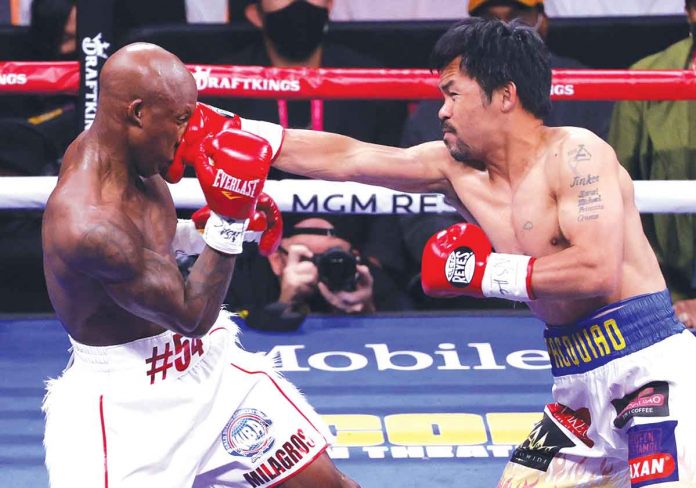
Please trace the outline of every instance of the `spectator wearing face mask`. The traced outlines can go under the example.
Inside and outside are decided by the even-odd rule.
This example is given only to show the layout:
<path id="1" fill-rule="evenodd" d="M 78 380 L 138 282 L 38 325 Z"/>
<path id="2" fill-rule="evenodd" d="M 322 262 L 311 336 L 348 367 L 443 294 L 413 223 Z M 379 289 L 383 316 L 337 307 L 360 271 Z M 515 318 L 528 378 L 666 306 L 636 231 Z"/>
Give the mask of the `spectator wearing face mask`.
<path id="1" fill-rule="evenodd" d="M 330 28 L 329 15 L 333 6 L 333 0 L 248 0 L 244 11 L 246 19 L 261 32 L 261 41 L 218 61 L 219 64 L 314 68 L 325 67 L 348 67 L 377 68 L 384 66 L 376 60 L 326 39 L 327 32 Z M 203 101 L 239 114 L 247 118 L 278 123 L 286 127 L 330 131 L 365 141 L 395 146 L 399 144 L 406 113 L 406 103 L 365 100 L 279 100 L 271 99 L 209 98 Z M 358 232 L 354 243 L 360 247 L 366 259 L 388 271 L 396 266 L 392 263 L 402 259 L 398 251 L 387 243 L 401 240 L 397 217 L 391 216 L 372 217 L 355 216 L 350 219 Z M 272 167 L 268 179 L 298 178 Z"/>
<path id="2" fill-rule="evenodd" d="M 285 67 L 383 67 L 378 61 L 338 44 L 327 42 L 326 35 L 329 28 L 329 15 L 334 0 L 248 0 L 244 12 L 247 20 L 261 32 L 262 41 L 219 60 L 219 64 Z M 330 131 L 347 135 L 364 141 L 394 145 L 398 144 L 406 113 L 405 104 L 396 102 L 362 101 L 305 100 L 297 101 L 225 98 L 221 99 L 207 99 L 208 103 L 253 119 L 270 121 L 288 127 Z M 276 179 L 286 176 L 272 170 L 270 177 Z"/>

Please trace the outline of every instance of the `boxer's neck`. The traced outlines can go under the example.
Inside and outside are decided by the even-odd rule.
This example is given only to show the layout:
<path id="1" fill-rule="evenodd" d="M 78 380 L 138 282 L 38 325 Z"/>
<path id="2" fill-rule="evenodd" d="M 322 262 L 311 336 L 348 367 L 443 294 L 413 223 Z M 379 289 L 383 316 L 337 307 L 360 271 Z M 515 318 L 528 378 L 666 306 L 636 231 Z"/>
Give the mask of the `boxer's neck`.
<path id="1" fill-rule="evenodd" d="M 538 162 L 540 151 L 545 139 L 545 128 L 539 119 L 523 115 L 519 117 L 514 117 L 510 124 L 500 132 L 500 136 L 492 143 L 491 148 L 487 153 L 484 162 L 490 175 L 491 179 L 501 178 L 507 181 L 512 185 L 526 174 L 529 169 Z"/>

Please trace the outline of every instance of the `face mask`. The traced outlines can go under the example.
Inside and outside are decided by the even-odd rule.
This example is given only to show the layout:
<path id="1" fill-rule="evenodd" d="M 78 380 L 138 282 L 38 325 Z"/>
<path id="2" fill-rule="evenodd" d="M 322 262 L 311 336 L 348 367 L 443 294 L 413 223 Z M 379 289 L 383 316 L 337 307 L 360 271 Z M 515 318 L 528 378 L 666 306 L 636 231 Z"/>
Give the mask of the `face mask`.
<path id="1" fill-rule="evenodd" d="M 265 32 L 280 55 L 294 61 L 306 60 L 312 52 L 318 47 L 322 40 L 327 26 L 328 18 L 328 9 L 313 5 L 303 0 L 292 2 L 285 8 L 265 14 Z"/>

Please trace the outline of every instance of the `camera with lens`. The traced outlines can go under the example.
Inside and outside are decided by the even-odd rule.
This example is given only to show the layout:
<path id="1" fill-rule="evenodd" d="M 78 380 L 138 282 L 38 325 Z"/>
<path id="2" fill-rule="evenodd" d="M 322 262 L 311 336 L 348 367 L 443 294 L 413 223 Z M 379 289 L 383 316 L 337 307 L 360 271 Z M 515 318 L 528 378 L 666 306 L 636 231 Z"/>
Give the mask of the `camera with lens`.
<path id="1" fill-rule="evenodd" d="M 357 283 L 357 271 L 356 266 L 359 262 L 359 258 L 339 247 L 335 247 L 329 249 L 323 253 L 314 255 L 311 260 L 318 269 L 319 280 L 327 285 L 332 292 L 343 291 L 355 291 Z"/>

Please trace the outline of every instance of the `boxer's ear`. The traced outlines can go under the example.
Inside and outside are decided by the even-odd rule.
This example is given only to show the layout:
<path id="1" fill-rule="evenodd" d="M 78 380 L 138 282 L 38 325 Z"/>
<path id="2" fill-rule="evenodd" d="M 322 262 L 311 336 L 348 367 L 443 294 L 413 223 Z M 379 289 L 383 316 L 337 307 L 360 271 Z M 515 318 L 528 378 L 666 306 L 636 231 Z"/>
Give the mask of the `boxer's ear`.
<path id="1" fill-rule="evenodd" d="M 143 99 L 135 99 L 129 103 L 127 110 L 127 117 L 129 122 L 139 127 L 143 126 L 142 114 L 143 104 Z"/>
<path id="2" fill-rule="evenodd" d="M 502 113 L 509 113 L 516 107 L 518 103 L 517 88 L 514 82 L 510 81 L 505 85 L 497 90 L 496 91 L 500 97 L 500 105 Z"/>

